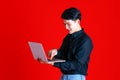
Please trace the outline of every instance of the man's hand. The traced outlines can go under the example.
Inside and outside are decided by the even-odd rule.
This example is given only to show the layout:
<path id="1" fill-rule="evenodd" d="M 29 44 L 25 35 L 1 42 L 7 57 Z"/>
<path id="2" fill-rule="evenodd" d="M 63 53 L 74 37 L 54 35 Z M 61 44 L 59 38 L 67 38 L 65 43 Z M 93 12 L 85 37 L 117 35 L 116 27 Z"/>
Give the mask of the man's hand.
<path id="1" fill-rule="evenodd" d="M 50 57 L 51 61 L 56 54 L 57 56 L 57 49 L 53 49 L 49 51 L 48 54 L 48 56 Z"/>
<path id="2" fill-rule="evenodd" d="M 54 65 L 54 62 L 47 62 L 47 64 Z"/>
<path id="3" fill-rule="evenodd" d="M 43 64 L 47 63 L 38 58 L 37 61 Z"/>
<path id="4" fill-rule="evenodd" d="M 42 64 L 47 64 L 54 65 L 54 62 L 45 62 L 38 58 L 37 61 L 41 63 Z"/>

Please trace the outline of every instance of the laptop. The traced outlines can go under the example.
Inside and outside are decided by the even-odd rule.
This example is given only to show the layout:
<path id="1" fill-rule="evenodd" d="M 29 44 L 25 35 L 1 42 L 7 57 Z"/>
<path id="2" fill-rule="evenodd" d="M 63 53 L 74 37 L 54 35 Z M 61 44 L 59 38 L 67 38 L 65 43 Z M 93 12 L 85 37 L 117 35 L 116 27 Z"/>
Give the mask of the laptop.
<path id="1" fill-rule="evenodd" d="M 57 59 L 52 59 L 54 60 L 47 59 L 44 49 L 41 43 L 33 42 L 28 42 L 30 48 L 33 56 L 35 60 L 40 59 L 45 62 L 65 62 L 65 60 Z"/>

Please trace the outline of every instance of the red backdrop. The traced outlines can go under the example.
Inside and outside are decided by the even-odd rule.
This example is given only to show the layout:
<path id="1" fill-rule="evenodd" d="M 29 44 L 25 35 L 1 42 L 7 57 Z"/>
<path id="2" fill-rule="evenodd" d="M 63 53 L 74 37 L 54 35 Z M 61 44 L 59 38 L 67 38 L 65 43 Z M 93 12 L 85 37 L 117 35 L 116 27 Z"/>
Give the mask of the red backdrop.
<path id="1" fill-rule="evenodd" d="M 89 35 L 92 39 L 94 44 L 94 48 L 92 52 L 91 58 L 89 66 L 87 80 L 119 80 L 119 75 L 118 75 L 120 70 L 119 67 L 120 67 L 119 56 L 119 23 L 120 13 L 119 8 L 120 8 L 118 0 L 64 0 L 3 0 L 5 1 L 0 1 L 0 80 L 59 80 L 61 73 L 59 69 L 54 67 L 50 65 L 46 65 L 41 64 L 34 60 L 27 42 L 29 41 L 42 42 L 45 49 L 46 54 L 50 48 L 59 48 L 65 35 L 67 34 L 67 32 L 64 27 L 63 23 L 60 17 L 62 12 L 67 8 L 71 7 L 75 7 L 81 10 L 82 14 L 82 19 L 81 24 L 84 29 Z"/>

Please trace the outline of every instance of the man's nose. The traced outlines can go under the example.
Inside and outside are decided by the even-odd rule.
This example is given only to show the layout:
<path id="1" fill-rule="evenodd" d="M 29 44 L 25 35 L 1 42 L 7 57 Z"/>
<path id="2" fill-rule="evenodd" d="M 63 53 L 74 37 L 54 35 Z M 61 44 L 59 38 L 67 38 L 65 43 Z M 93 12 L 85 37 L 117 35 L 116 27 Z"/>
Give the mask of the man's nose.
<path id="1" fill-rule="evenodd" d="M 68 29 L 68 25 L 65 25 L 65 28 Z"/>

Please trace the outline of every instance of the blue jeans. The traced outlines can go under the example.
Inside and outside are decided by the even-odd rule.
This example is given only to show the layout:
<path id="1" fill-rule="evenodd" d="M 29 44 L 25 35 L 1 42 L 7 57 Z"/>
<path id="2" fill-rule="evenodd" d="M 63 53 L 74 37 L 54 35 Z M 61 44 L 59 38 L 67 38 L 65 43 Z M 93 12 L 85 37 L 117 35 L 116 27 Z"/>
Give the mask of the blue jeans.
<path id="1" fill-rule="evenodd" d="M 61 79 L 59 80 L 86 80 L 85 77 L 85 75 L 75 74 L 71 75 L 62 75 Z"/>

